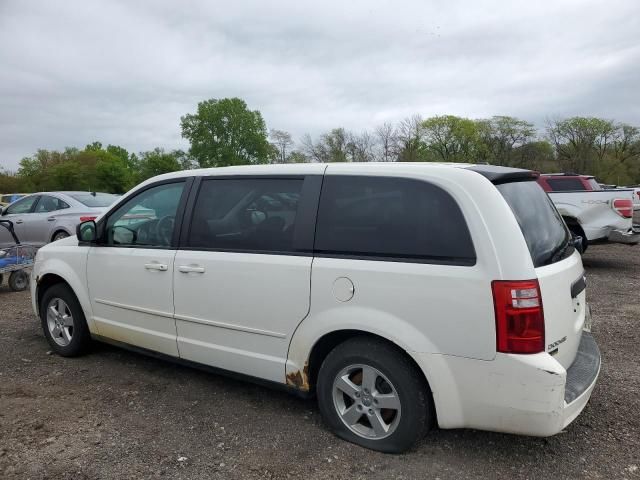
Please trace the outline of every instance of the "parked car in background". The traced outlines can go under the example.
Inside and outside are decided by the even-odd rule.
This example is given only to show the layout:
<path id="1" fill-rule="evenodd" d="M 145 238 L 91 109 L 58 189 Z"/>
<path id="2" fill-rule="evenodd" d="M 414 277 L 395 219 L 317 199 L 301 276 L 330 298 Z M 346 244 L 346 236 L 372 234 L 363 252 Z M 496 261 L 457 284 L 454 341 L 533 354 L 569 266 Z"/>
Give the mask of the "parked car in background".
<path id="1" fill-rule="evenodd" d="M 483 165 L 397 164 L 298 164 L 205 169 L 171 173 L 148 180 L 124 196 L 99 219 L 78 225 L 77 235 L 45 246 L 38 252 L 32 274 L 32 303 L 52 350 L 63 356 L 80 355 L 94 337 L 191 364 L 195 363 L 285 387 L 301 395 L 316 395 L 325 422 L 340 438 L 387 453 L 407 450 L 433 423 L 443 428 L 473 428 L 540 436 L 558 434 L 579 415 L 589 399 L 600 369 L 600 355 L 590 329 L 583 265 L 569 230 L 531 171 Z"/>
<path id="2" fill-rule="evenodd" d="M 5 207 L 9 205 L 15 201 L 27 195 L 27 194 L 14 193 L 12 194 L 4 194 L 0 195 L 0 208 Z"/>
<path id="3" fill-rule="evenodd" d="M 635 185 L 637 186 L 629 187 L 633 189 L 633 207 L 634 211 L 639 211 L 640 209 L 640 186 Z"/>
<path id="4" fill-rule="evenodd" d="M 600 190 L 602 189 L 601 184 L 598 183 L 593 176 L 568 173 L 553 173 L 551 174 L 541 174 L 538 179 L 538 182 L 546 192 L 559 191 L 585 191 Z"/>
<path id="5" fill-rule="evenodd" d="M 640 242 L 640 234 L 633 231 L 633 191 L 629 189 L 612 189 L 607 190 L 547 192 L 551 199 L 574 235 L 582 237 L 582 251 L 584 252 L 589 244 L 606 242 L 619 243 L 634 245 Z"/>
<path id="6" fill-rule="evenodd" d="M 590 243 L 610 242 L 615 243 L 636 244 L 640 242 L 640 236 L 633 229 L 633 190 L 598 183 L 593 176 L 568 173 L 556 173 L 552 174 L 541 174 L 537 181 L 548 194 L 570 229 L 574 235 L 582 237 L 581 252 L 585 251 Z"/>
<path id="7" fill-rule="evenodd" d="M 118 198 L 114 195 L 105 193 L 72 191 L 68 192 L 44 192 L 27 195 L 3 208 L 0 219 L 12 220 L 17 235 L 21 242 L 38 247 L 73 234 L 78 223 L 90 219 L 94 219 Z M 11 244 L 13 240 L 7 231 L 0 231 L 0 246 Z"/>

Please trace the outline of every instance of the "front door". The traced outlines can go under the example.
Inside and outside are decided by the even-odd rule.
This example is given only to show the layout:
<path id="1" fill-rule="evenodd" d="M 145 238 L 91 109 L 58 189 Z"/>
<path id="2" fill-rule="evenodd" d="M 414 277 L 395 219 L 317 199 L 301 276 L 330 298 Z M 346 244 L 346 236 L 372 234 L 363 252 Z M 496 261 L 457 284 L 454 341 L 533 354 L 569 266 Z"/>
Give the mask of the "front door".
<path id="1" fill-rule="evenodd" d="M 180 248 L 175 258 L 174 288 L 175 316 L 180 354 L 182 358 L 217 367 L 274 381 L 283 382 L 288 348 L 292 333 L 309 311 L 310 279 L 312 258 L 311 253 L 316 204 L 311 195 L 305 194 L 304 184 L 311 185 L 302 178 L 245 178 L 217 179 L 213 177 L 202 181 L 194 207 L 185 245 Z"/>
<path id="2" fill-rule="evenodd" d="M 91 248 L 88 254 L 87 275 L 94 321 L 100 335 L 118 341 L 174 356 L 178 356 L 175 330 L 172 283 L 173 279 L 173 263 L 177 246 L 176 217 L 180 217 L 183 199 L 186 194 L 185 183 L 185 179 L 149 187 L 138 193 L 108 216 L 100 244 Z"/>
<path id="3" fill-rule="evenodd" d="M 14 230 L 18 238 L 21 243 L 27 243 L 26 232 L 25 227 L 28 221 L 29 217 L 33 215 L 33 210 L 39 197 L 38 195 L 30 195 L 15 202 L 10 205 L 0 219 L 5 220 L 9 220 L 13 222 Z M 14 240 L 6 229 L 0 227 L 0 247 L 15 244 Z"/>

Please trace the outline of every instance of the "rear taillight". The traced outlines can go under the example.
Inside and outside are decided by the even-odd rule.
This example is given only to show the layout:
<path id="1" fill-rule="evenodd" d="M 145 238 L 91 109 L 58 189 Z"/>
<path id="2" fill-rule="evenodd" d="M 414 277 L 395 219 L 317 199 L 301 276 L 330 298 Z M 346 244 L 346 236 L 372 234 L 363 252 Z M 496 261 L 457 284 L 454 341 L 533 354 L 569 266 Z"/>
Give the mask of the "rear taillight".
<path id="1" fill-rule="evenodd" d="M 633 204 L 631 199 L 614 199 L 612 203 L 612 208 L 621 216 L 625 218 L 631 218 L 633 215 Z"/>
<path id="2" fill-rule="evenodd" d="M 496 330 L 496 347 L 498 352 L 505 353 L 528 354 L 544 352 L 544 316 L 539 284 L 537 280 L 516 281 L 492 281 L 492 288 L 495 312 Z"/>
<path id="3" fill-rule="evenodd" d="M 81 217 L 80 218 L 80 222 L 82 222 L 94 220 L 98 217 L 96 216 L 83 216 Z"/>

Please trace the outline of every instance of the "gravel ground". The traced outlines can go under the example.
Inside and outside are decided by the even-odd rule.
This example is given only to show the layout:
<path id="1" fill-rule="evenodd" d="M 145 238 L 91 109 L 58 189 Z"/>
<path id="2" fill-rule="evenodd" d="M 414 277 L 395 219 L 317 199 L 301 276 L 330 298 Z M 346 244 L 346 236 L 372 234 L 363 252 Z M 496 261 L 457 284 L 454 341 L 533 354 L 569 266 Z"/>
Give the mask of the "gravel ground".
<path id="1" fill-rule="evenodd" d="M 589 281 L 588 294 L 594 317 L 593 332 L 602 349 L 603 365 L 600 380 L 583 414 L 561 434 L 543 439 L 467 430 L 431 432 L 413 451 L 402 455 L 386 455 L 366 450 L 336 439 L 323 425 L 315 403 L 288 394 L 183 367 L 105 345 L 97 345 L 91 354 L 78 359 L 65 359 L 51 354 L 30 307 L 28 293 L 12 293 L 2 286 L 0 292 L 0 477 L 25 479 L 210 478 L 346 478 L 352 479 L 473 478 L 640 478 L 640 348 L 640 247 L 591 246 L 584 259 Z"/>

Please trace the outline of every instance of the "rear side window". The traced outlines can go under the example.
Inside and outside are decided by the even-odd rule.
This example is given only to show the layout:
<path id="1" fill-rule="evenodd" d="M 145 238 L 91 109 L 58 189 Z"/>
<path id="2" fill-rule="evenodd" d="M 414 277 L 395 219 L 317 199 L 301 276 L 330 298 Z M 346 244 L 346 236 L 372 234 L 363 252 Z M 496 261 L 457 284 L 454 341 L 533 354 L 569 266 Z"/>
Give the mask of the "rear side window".
<path id="1" fill-rule="evenodd" d="M 68 195 L 77 201 L 88 207 L 92 208 L 105 207 L 109 206 L 115 202 L 119 197 L 118 195 L 103 193 L 76 193 Z"/>
<path id="2" fill-rule="evenodd" d="M 588 184 L 591 186 L 592 190 L 602 190 L 602 188 L 598 182 L 593 178 L 591 178 L 587 180 Z"/>
<path id="3" fill-rule="evenodd" d="M 546 265 L 563 259 L 572 254 L 574 250 L 570 243 L 571 235 L 564 222 L 549 197 L 535 181 L 528 181 L 501 184 L 496 187 L 504 197 L 514 214 L 518 222 L 525 239 L 535 267 Z"/>
<path id="4" fill-rule="evenodd" d="M 53 197 L 46 195 L 42 195 L 35 209 L 35 213 L 46 213 L 63 209 L 69 208 L 69 205 L 60 199 L 55 197 Z"/>
<path id="5" fill-rule="evenodd" d="M 453 197 L 439 187 L 423 181 L 388 177 L 339 176 L 325 176 L 323 184 L 316 231 L 315 251 L 320 254 L 387 260 L 466 265 L 475 265 L 476 258 L 470 234 L 461 210 Z"/>
<path id="6" fill-rule="evenodd" d="M 196 248 L 220 250 L 262 252 L 294 252 L 294 238 L 298 208 L 303 184 L 303 179 L 249 179 L 209 179 L 203 181 L 195 204 L 189 236 L 189 247 Z"/>
<path id="7" fill-rule="evenodd" d="M 581 180 L 577 178 L 547 178 L 547 184 L 551 187 L 552 191 L 569 191 L 586 190 L 586 189 Z"/>

